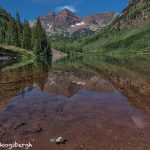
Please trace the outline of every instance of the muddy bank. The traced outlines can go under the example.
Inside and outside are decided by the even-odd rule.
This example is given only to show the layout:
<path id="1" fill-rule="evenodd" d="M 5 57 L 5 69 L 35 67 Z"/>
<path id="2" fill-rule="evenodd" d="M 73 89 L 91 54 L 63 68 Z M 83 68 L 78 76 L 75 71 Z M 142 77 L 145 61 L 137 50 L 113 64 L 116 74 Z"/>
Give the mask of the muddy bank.
<path id="1" fill-rule="evenodd" d="M 4 61 L 13 60 L 19 60 L 21 58 L 18 56 L 12 56 L 14 57 L 10 56 L 0 56 L 0 61 Z"/>
<path id="2" fill-rule="evenodd" d="M 10 60 L 10 57 L 8 56 L 0 56 L 0 62 L 2 59 L 2 61 L 6 60 Z"/>
<path id="3" fill-rule="evenodd" d="M 52 63 L 53 63 L 60 59 L 64 58 L 68 56 L 68 54 L 61 52 L 53 48 L 51 48 L 52 56 Z"/>

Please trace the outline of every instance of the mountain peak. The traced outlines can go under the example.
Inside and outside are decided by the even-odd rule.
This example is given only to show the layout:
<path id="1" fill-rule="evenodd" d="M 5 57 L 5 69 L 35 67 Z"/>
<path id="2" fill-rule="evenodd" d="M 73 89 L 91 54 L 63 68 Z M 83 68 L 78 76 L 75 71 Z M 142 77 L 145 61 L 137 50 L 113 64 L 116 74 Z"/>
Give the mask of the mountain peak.
<path id="1" fill-rule="evenodd" d="M 101 28 L 106 26 L 110 24 L 116 16 L 116 14 L 112 12 L 108 12 L 96 14 L 89 15 L 85 17 L 81 18 L 79 17 L 74 13 L 70 10 L 66 8 L 65 8 L 58 12 L 59 13 L 52 12 L 47 15 L 43 16 L 40 17 L 40 22 L 41 20 L 42 24 L 46 30 L 49 34 L 57 32 L 66 31 L 72 34 L 73 32 L 82 28 L 84 29 L 79 31 L 88 31 L 84 28 L 86 28 L 87 29 L 91 28 L 91 30 L 96 30 L 97 28 Z"/>
<path id="2" fill-rule="evenodd" d="M 58 15 L 54 12 L 50 12 L 49 14 L 48 12 L 48 16 L 54 15 Z"/>
<path id="3" fill-rule="evenodd" d="M 59 13 L 59 15 L 64 15 L 62 16 L 71 15 L 75 15 L 72 11 L 66 8 L 62 9 Z"/>
<path id="4" fill-rule="evenodd" d="M 65 8 L 60 11 L 64 12 L 72 12 L 72 11 L 66 8 Z"/>

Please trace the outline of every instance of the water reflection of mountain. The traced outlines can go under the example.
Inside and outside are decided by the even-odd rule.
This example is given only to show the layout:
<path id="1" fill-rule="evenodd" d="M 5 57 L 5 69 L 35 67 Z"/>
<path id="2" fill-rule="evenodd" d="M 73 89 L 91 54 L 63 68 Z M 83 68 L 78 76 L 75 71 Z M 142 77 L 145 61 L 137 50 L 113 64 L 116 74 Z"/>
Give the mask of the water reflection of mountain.
<path id="1" fill-rule="evenodd" d="M 34 64 L 29 64 L 24 66 L 12 69 L 2 71 L 1 69 L 0 74 L 0 105 L 2 106 L 8 101 L 18 94 L 19 93 L 23 95 L 24 93 L 25 88 L 27 87 L 32 90 L 33 86 L 41 87 L 39 88 L 43 89 L 45 84 L 47 80 L 48 74 L 48 67 L 46 66 L 34 66 Z"/>
<path id="2" fill-rule="evenodd" d="M 62 70 L 58 71 L 59 70 L 54 70 L 51 72 L 49 72 L 48 80 L 47 81 L 44 88 L 44 92 L 53 93 L 53 94 L 62 95 L 66 97 L 71 97 L 75 94 L 81 89 L 84 89 L 95 92 L 105 92 L 109 93 L 114 91 L 115 90 L 113 86 L 109 81 L 98 75 L 93 74 L 95 73 L 89 73 L 91 72 L 77 70 L 69 71 Z"/>
<path id="3" fill-rule="evenodd" d="M 11 99 L 17 94 L 23 95 L 27 92 L 29 92 L 34 86 L 45 92 L 51 94 L 62 95 L 66 97 L 70 97 L 77 93 L 78 90 L 84 89 L 95 92 L 112 92 L 117 89 L 121 91 L 125 95 L 129 98 L 130 102 L 149 114 L 150 116 L 150 67 L 150 61 L 149 56 L 138 55 L 130 56 L 82 56 L 77 57 L 77 56 L 65 58 L 52 64 L 52 69 L 49 64 L 45 60 L 44 64 L 38 60 L 33 64 L 29 64 L 24 66 L 12 69 L 6 70 L 5 69 L 0 71 L 0 93 L 1 105 L 4 105 L 7 101 Z"/>
<path id="4" fill-rule="evenodd" d="M 145 55 L 139 55 L 133 54 L 133 55 L 103 56 L 90 56 L 80 57 L 78 60 L 78 57 L 74 57 L 67 60 L 62 60 L 53 65 L 53 67 L 60 68 L 68 68 L 74 70 L 72 69 L 80 68 L 80 70 L 85 70 L 89 72 L 93 72 L 104 77 L 104 79 L 111 83 L 115 88 L 121 91 L 129 98 L 130 102 L 148 113 L 150 116 L 150 63 L 150 57 Z"/>

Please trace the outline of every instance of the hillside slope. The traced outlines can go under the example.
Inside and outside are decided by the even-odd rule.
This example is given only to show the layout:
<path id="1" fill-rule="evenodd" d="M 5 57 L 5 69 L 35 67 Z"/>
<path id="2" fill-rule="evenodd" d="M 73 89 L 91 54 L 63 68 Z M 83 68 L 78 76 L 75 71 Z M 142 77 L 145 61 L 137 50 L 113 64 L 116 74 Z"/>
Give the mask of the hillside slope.
<path id="1" fill-rule="evenodd" d="M 0 7 L 0 21 L 4 20 L 8 20 L 12 17 L 11 16 L 4 8 Z"/>
<path id="2" fill-rule="evenodd" d="M 126 8 L 123 11 L 120 16 L 117 17 L 112 24 L 108 27 L 101 31 L 97 34 L 93 36 L 85 38 L 82 41 L 84 46 L 83 49 L 85 51 L 93 51 L 106 50 L 125 49 L 140 50 L 144 49 L 145 50 L 149 50 L 150 48 L 150 1 L 148 0 L 133 0 L 131 4 Z"/>

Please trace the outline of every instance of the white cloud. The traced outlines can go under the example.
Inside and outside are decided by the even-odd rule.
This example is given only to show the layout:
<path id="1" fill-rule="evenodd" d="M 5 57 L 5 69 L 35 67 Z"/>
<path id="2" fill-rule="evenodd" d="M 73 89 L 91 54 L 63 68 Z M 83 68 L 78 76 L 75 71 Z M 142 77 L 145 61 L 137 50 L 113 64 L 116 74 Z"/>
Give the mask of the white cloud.
<path id="1" fill-rule="evenodd" d="M 60 6 L 62 7 L 57 7 L 56 10 L 59 11 L 65 9 L 65 8 L 73 12 L 74 12 L 78 11 L 72 6 Z"/>

